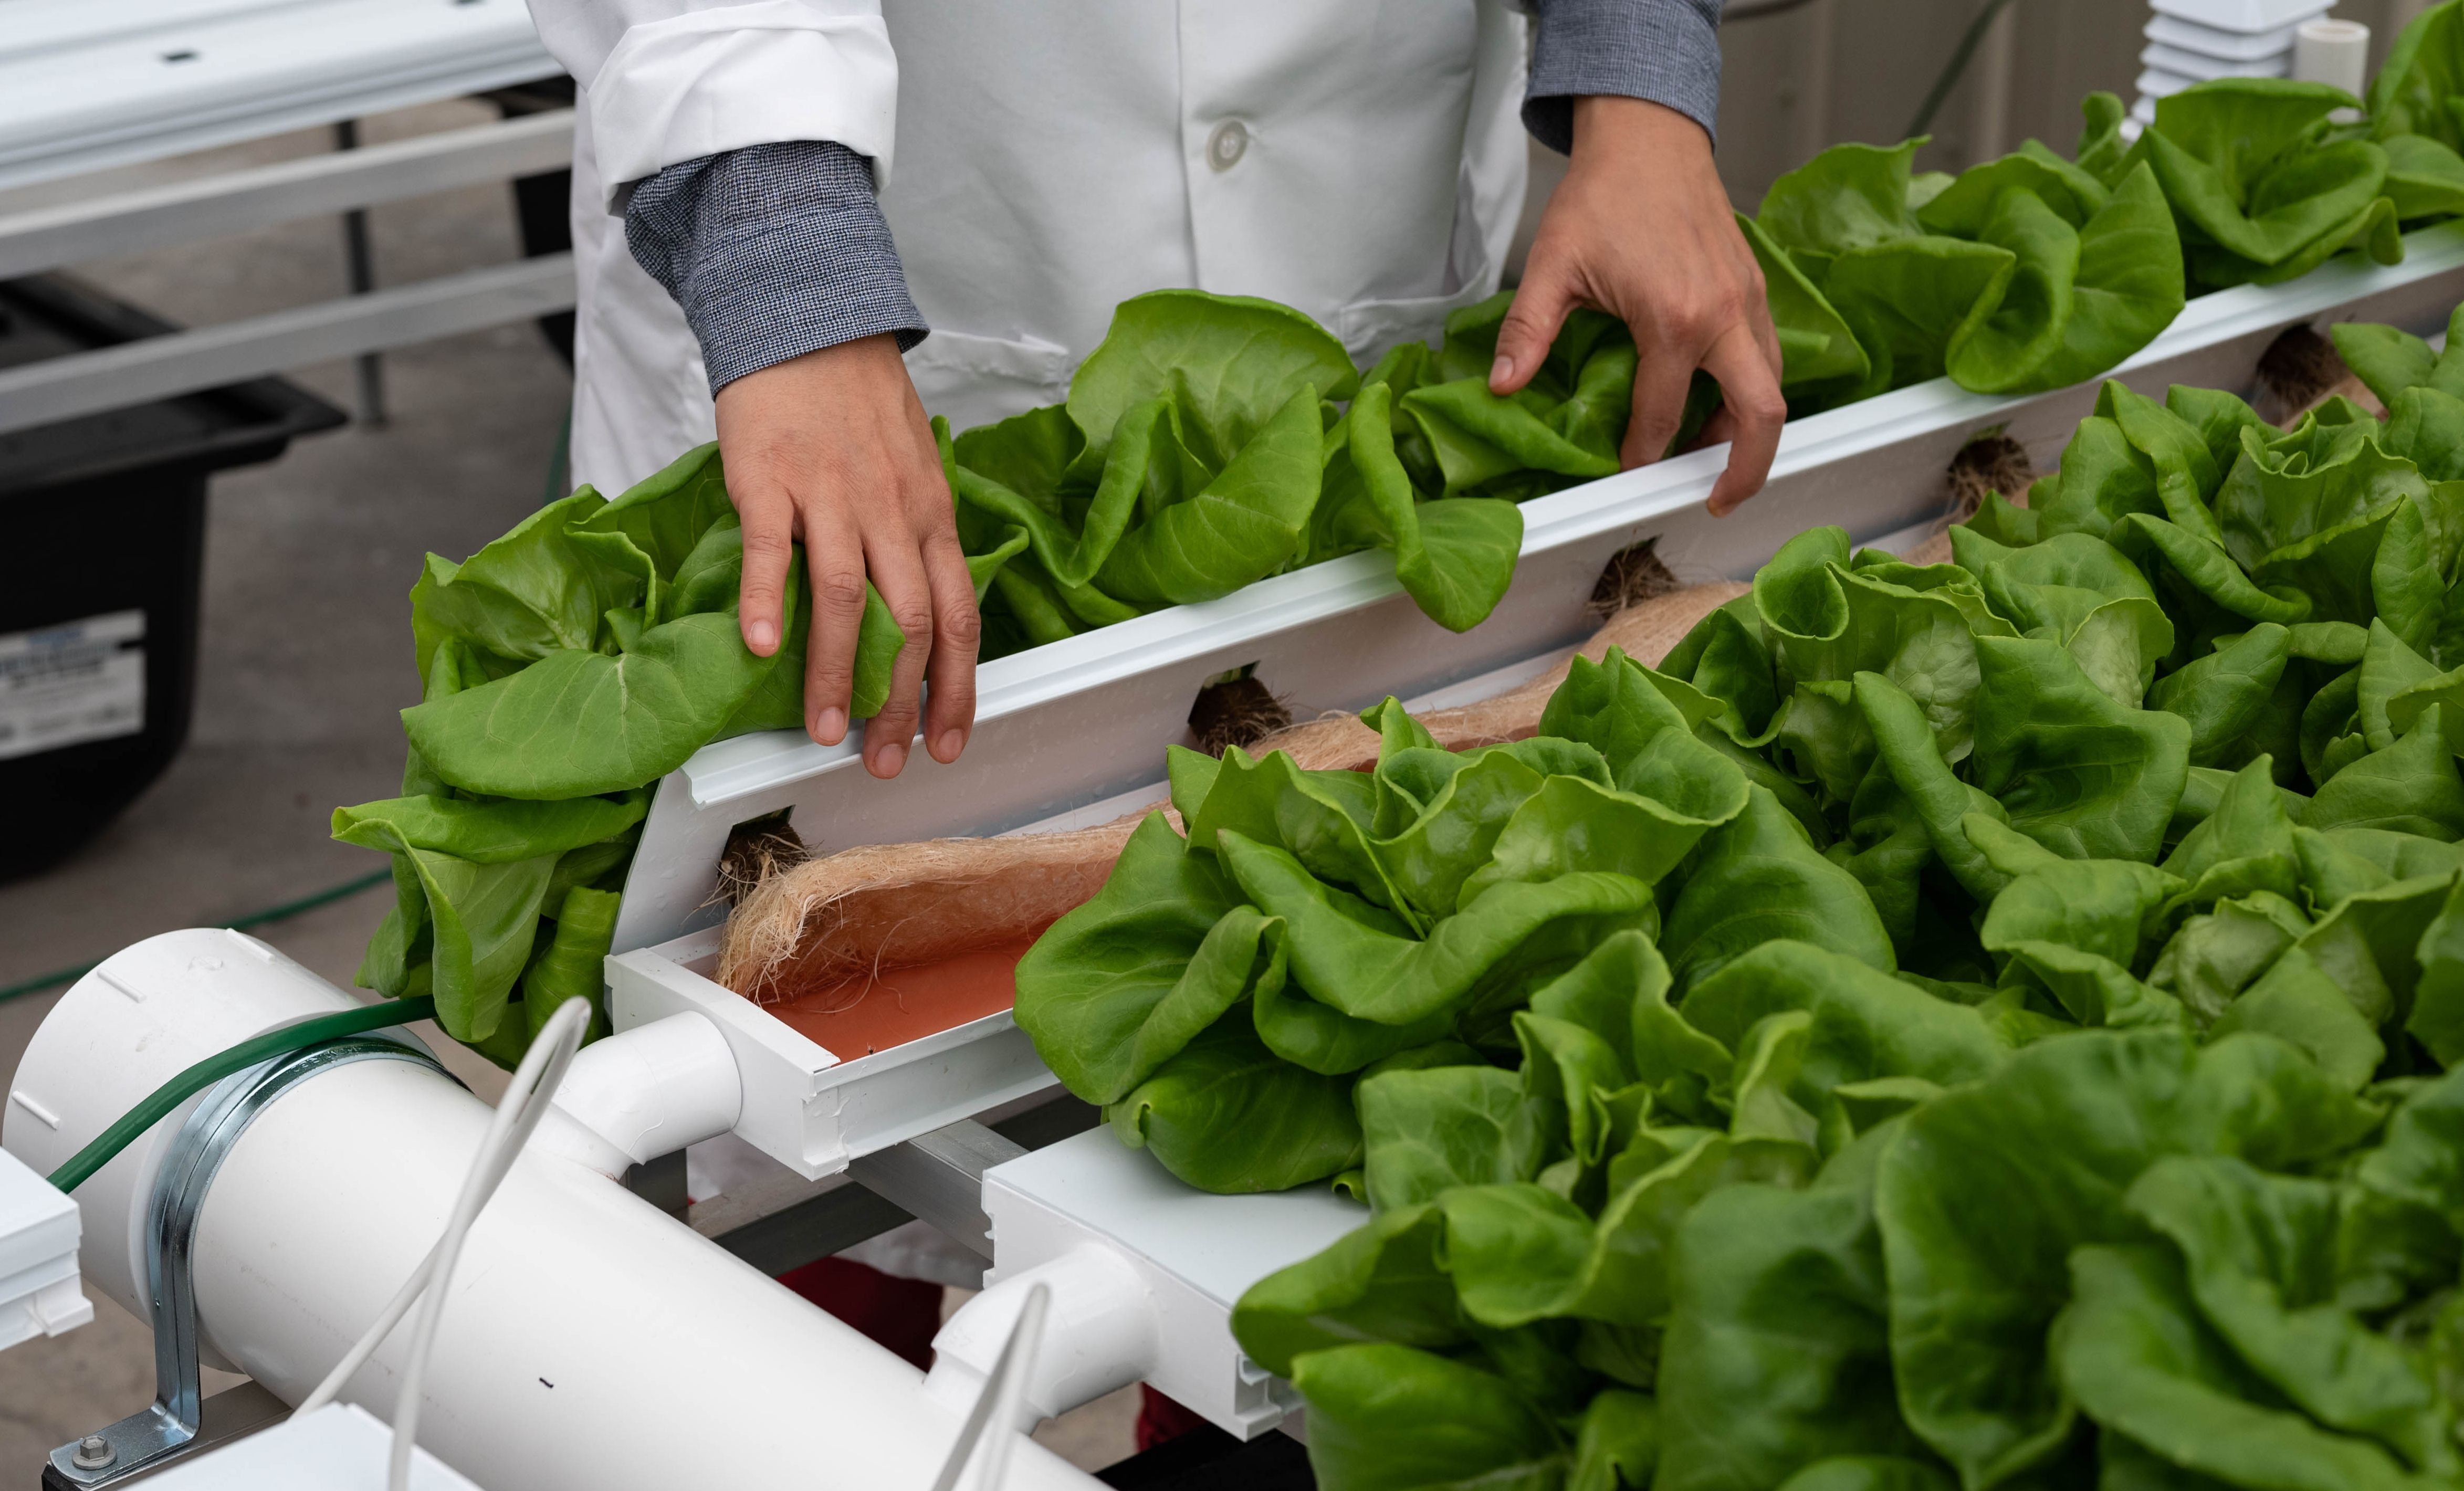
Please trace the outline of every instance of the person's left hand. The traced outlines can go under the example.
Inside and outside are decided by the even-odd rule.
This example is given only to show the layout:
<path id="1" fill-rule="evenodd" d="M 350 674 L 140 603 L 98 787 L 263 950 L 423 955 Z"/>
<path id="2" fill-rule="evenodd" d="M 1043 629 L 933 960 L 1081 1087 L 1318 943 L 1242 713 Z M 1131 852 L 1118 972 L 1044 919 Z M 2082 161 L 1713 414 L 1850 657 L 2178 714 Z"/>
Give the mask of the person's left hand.
<path id="1" fill-rule="evenodd" d="M 1725 406 L 1704 431 L 1705 443 L 1733 440 L 1728 464 L 1708 499 L 1713 515 L 1725 515 L 1762 488 L 1773 459 L 1786 411 L 1779 384 L 1781 355 L 1766 303 L 1764 276 L 1739 229 L 1713 163 L 1710 139 L 1693 120 L 1655 102 L 1599 95 L 1575 99 L 1571 167 L 1543 215 L 1519 290 L 1501 326 L 1490 388 L 1501 396 L 1519 390 L 1536 374 L 1568 313 L 1579 304 L 1616 315 L 1631 328 L 1639 352 L 1631 420 L 1620 455 L 1626 469 L 1657 461 L 1680 428 L 1693 371 L 1700 367 L 1720 383 Z"/>

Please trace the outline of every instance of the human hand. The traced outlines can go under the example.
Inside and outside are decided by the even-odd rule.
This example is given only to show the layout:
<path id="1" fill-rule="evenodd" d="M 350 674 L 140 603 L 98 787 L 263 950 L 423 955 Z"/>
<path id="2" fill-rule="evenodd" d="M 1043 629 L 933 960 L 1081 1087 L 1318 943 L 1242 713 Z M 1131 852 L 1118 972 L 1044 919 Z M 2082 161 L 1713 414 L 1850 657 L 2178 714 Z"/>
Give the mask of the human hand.
<path id="1" fill-rule="evenodd" d="M 1708 499 L 1713 515 L 1725 515 L 1760 490 L 1769 473 L 1786 413 L 1779 384 L 1781 356 L 1765 297 L 1765 282 L 1714 167 L 1709 138 L 1694 121 L 1657 102 L 1596 95 L 1575 99 L 1571 167 L 1543 213 L 1522 283 L 1501 327 L 1490 388 L 1502 396 L 1523 388 L 1539 369 L 1569 311 L 1581 304 L 1619 317 L 1634 333 L 1639 358 L 1621 461 L 1629 469 L 1658 460 L 1680 428 L 1692 374 L 1699 366 L 1721 384 L 1725 406 L 1703 431 L 1705 443 L 1733 440 L 1728 464 Z"/>
<path id="2" fill-rule="evenodd" d="M 744 555 L 738 625 L 748 648 L 766 657 L 781 647 L 782 597 L 795 539 L 803 543 L 812 603 L 803 695 L 806 728 L 816 742 L 833 746 L 846 736 L 868 572 L 904 638 L 887 704 L 866 729 L 865 768 L 881 779 L 900 773 L 914 736 L 922 680 L 933 683 L 924 733 L 928 751 L 943 764 L 957 759 L 972 725 L 980 621 L 956 527 L 953 504 L 927 419 L 891 337 L 885 333 L 812 352 L 732 381 L 716 396 L 717 429 L 729 492 L 742 524 Z"/>

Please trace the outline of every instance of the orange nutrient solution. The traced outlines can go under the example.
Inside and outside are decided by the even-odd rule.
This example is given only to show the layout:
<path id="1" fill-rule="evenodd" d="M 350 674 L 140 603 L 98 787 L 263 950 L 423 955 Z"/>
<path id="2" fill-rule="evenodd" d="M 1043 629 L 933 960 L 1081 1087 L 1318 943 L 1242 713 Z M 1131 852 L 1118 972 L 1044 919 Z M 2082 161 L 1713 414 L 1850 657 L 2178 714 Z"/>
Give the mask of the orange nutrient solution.
<path id="1" fill-rule="evenodd" d="M 945 1031 L 1013 1006 L 1015 998 L 1015 967 L 1037 938 L 1028 936 L 960 954 L 942 961 L 856 977 L 768 1007 L 768 1012 L 846 1062 Z"/>

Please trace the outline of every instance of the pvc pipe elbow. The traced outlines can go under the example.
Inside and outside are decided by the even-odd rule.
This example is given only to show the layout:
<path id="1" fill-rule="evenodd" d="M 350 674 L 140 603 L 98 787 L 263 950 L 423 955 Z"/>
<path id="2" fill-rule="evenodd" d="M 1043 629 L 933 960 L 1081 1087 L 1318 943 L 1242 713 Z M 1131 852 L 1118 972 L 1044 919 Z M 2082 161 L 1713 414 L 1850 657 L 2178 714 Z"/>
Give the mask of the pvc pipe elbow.
<path id="1" fill-rule="evenodd" d="M 963 1416 L 980 1395 L 1034 1284 L 1044 1283 L 1052 1292 L 1045 1327 L 1021 1404 L 1018 1432 L 1145 1377 L 1154 1369 L 1159 1348 L 1159 1326 L 1154 1302 L 1138 1270 L 1113 1248 L 1089 1241 L 1047 1262 L 997 1282 L 965 1305 L 934 1338 L 935 1364 L 925 1381 L 926 1395 Z"/>
<path id="2" fill-rule="evenodd" d="M 576 1057 L 536 1137 L 537 1142 L 610 1176 L 621 1177 L 627 1166 L 644 1163 L 734 1129 L 742 1110 L 742 1084 L 734 1054 L 715 1022 L 701 1014 L 685 1011 L 592 1042 Z"/>

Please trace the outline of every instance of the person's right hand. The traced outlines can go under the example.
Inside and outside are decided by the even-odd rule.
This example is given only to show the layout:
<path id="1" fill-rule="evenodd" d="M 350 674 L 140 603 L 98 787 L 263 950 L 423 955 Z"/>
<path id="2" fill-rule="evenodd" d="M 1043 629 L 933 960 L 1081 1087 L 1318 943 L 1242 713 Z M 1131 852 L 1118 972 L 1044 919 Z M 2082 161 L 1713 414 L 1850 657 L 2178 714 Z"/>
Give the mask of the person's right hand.
<path id="1" fill-rule="evenodd" d="M 1764 276 L 1737 224 L 1704 126 L 1671 108 L 1640 99 L 1589 95 L 1573 100 L 1573 148 L 1567 175 L 1545 208 L 1522 280 L 1501 328 L 1489 388 L 1504 396 L 1525 387 L 1541 366 L 1569 312 L 1578 303 L 1610 313 L 1628 324 L 1640 354 L 1620 463 L 1628 469 L 1657 461 L 1681 426 L 1693 373 L 1702 368 L 1721 384 L 1725 404 L 1702 433 L 1702 443 L 1732 442 L 1727 464 L 1708 498 L 1710 514 L 1722 517 L 1763 488 L 1776 452 L 1787 409 L 1780 386 L 1783 360 L 1768 306 Z"/>
<path id="2" fill-rule="evenodd" d="M 972 726 L 980 622 L 956 527 L 953 504 L 927 419 L 891 336 L 883 334 L 815 351 L 742 377 L 718 390 L 716 426 L 729 493 L 741 519 L 744 551 L 739 624 L 747 647 L 766 657 L 781 646 L 782 597 L 795 539 L 803 541 L 812 599 L 803 700 L 806 729 L 816 742 L 833 746 L 846 736 L 868 573 L 904 637 L 887 704 L 866 729 L 865 766 L 877 778 L 897 776 L 915 735 L 920 687 L 929 671 L 932 686 L 924 736 L 928 751 L 943 764 L 958 758 Z"/>

